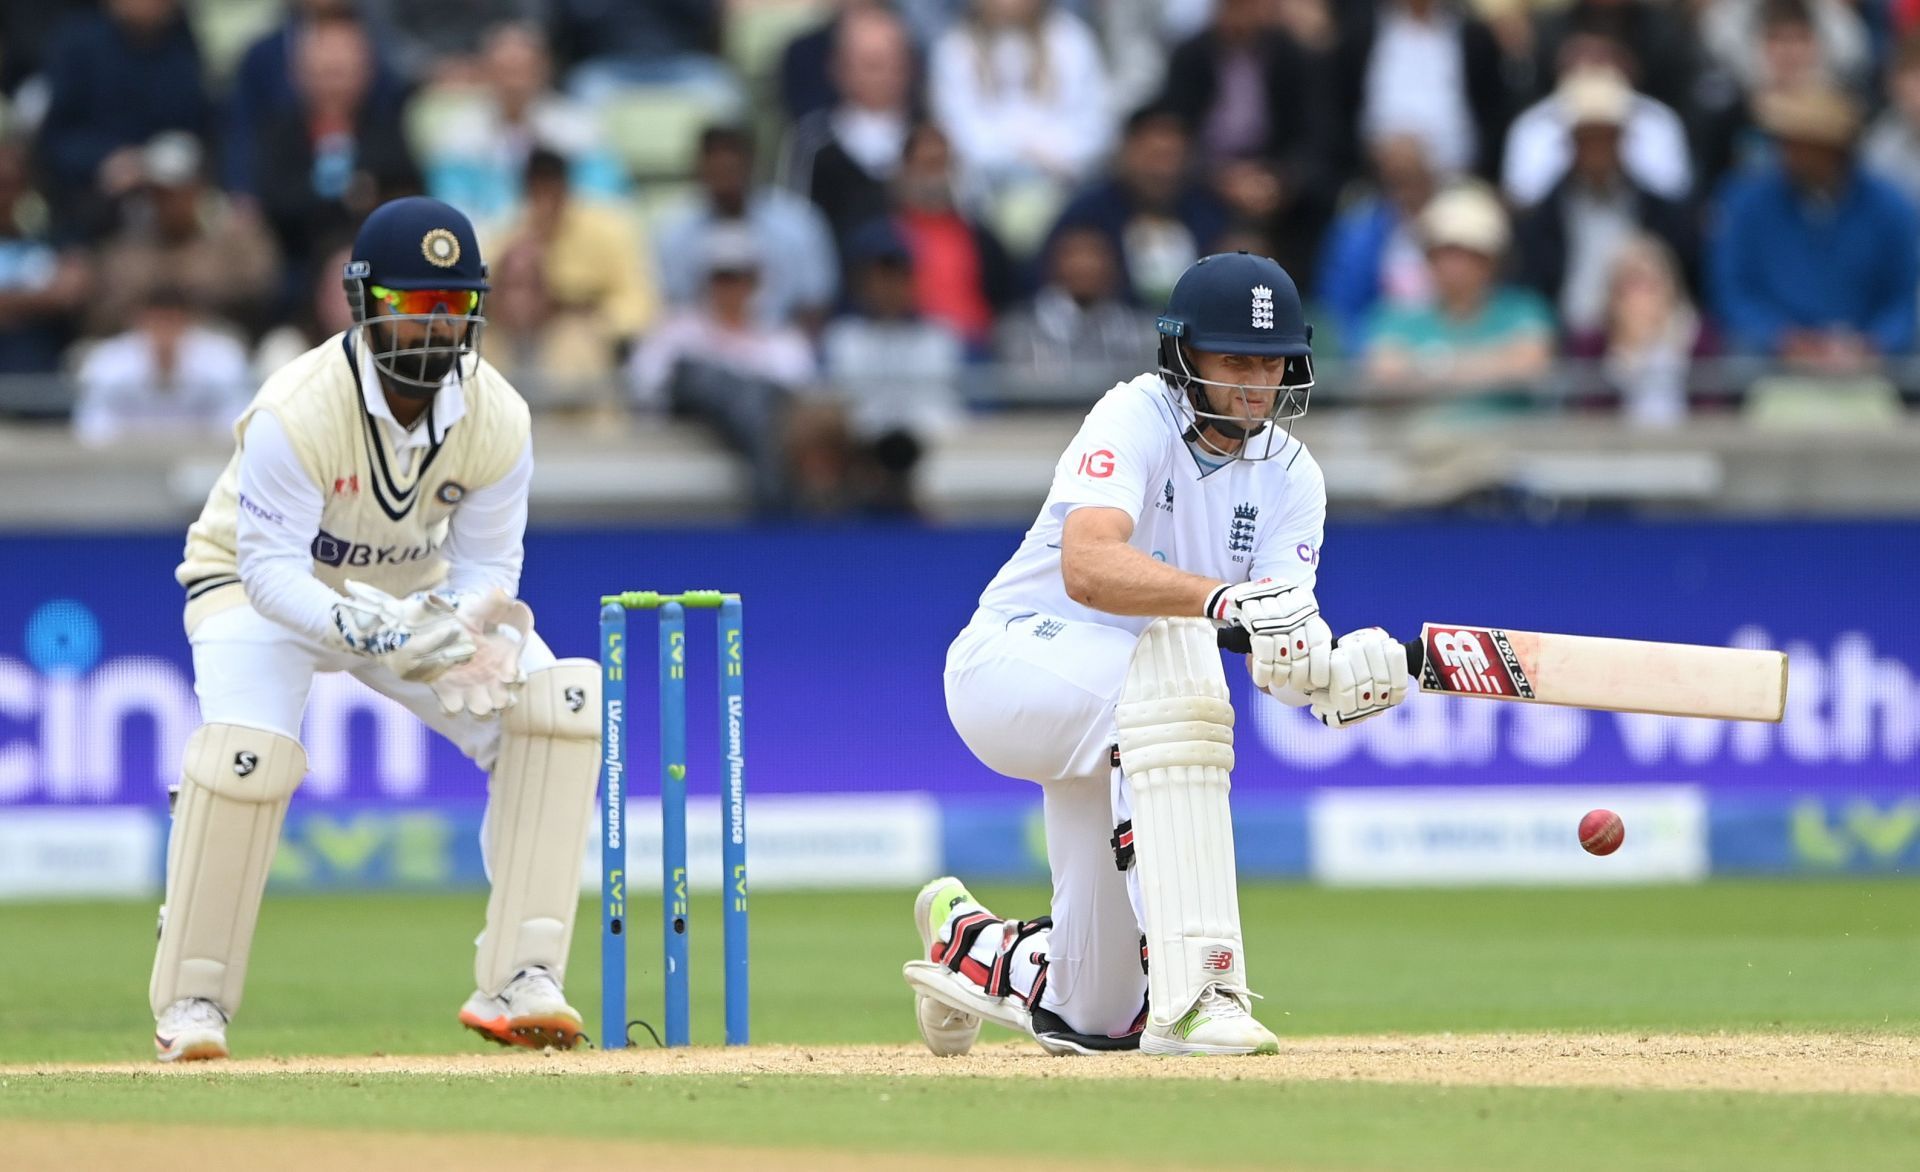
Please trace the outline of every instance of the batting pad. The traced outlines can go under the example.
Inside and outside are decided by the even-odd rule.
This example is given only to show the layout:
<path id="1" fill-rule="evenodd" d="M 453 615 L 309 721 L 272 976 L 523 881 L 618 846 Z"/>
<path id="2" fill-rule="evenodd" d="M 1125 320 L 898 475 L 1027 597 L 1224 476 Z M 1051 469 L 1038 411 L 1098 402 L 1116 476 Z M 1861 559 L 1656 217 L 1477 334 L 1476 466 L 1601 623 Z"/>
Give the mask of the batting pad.
<path id="1" fill-rule="evenodd" d="M 1229 801 L 1234 716 L 1212 622 L 1197 618 L 1161 618 L 1147 628 L 1136 647 L 1115 717 L 1121 770 L 1116 796 L 1116 820 L 1132 815 L 1133 873 L 1147 943 L 1150 1022 L 1166 1027 L 1181 1019 L 1210 983 L 1246 987 L 1237 897 L 1236 870 Z"/>
<path id="2" fill-rule="evenodd" d="M 491 774 L 486 846 L 491 883 L 486 922 L 476 956 L 475 974 L 478 990 L 495 995 L 519 972 L 534 965 L 546 966 L 563 983 L 580 892 L 582 857 L 593 811 L 599 769 L 600 668 L 593 660 L 565 659 L 529 676 L 518 703 L 504 712 L 500 755 Z"/>
<path id="3" fill-rule="evenodd" d="M 248 958 L 269 869 L 290 799 L 306 772 L 306 755 L 298 742 L 268 731 L 213 722 L 197 729 L 187 741 L 182 780 L 173 816 L 167 853 L 166 906 L 150 988 L 150 1002 L 156 1018 L 177 999 L 205 997 L 231 1016 L 240 1008 Z"/>

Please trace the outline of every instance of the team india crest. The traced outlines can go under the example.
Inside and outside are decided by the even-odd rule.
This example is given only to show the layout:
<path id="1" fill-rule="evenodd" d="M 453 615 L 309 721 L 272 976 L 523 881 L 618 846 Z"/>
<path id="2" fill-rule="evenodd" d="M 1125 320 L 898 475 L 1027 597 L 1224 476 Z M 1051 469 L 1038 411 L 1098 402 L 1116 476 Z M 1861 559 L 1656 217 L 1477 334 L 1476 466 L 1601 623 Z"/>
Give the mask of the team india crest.
<path id="1" fill-rule="evenodd" d="M 438 267 L 447 268 L 457 264 L 461 255 L 461 248 L 457 237 L 449 229 L 437 228 L 428 232 L 422 239 L 422 252 L 428 262 Z"/>
<path id="2" fill-rule="evenodd" d="M 1274 314 L 1273 291 L 1269 286 L 1259 285 L 1252 288 L 1252 324 L 1253 328 L 1270 330 L 1274 328 Z"/>

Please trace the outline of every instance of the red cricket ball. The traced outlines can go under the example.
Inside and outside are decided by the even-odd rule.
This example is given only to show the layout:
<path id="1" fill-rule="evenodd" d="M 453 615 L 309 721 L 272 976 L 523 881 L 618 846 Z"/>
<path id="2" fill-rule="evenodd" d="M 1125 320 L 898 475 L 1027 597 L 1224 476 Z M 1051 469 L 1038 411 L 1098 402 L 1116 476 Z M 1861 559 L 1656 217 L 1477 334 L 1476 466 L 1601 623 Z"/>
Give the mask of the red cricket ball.
<path id="1" fill-rule="evenodd" d="M 1624 825 L 1620 817 L 1610 810 L 1596 809 L 1587 813 L 1579 822 L 1579 842 L 1588 853 L 1599 856 L 1611 854 L 1622 845 L 1624 838 Z"/>

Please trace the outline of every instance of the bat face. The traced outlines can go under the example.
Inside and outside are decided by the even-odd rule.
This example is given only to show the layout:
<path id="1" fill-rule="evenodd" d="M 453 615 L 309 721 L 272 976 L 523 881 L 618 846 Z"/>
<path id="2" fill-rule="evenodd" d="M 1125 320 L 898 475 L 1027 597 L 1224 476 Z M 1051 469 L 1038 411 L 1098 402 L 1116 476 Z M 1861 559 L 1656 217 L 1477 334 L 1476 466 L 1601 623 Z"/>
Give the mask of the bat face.
<path id="1" fill-rule="evenodd" d="M 1787 664 L 1781 652 L 1527 632 L 1444 624 L 1425 624 L 1421 634 L 1418 677 L 1423 691 L 1618 711 L 1776 722 L 1784 715 Z"/>

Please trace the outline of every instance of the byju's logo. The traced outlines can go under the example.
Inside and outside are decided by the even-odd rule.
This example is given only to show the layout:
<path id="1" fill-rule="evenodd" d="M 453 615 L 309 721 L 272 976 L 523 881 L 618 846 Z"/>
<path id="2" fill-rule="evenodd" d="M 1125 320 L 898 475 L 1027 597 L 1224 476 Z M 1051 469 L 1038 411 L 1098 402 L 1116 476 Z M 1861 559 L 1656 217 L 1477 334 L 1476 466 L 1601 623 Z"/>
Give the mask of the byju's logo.
<path id="1" fill-rule="evenodd" d="M 337 567 L 347 566 L 358 567 L 407 564 L 426 560 L 434 556 L 437 546 L 432 542 L 420 545 L 399 545 L 377 546 L 350 541 L 320 530 L 311 544 L 311 556 L 316 563 Z"/>

